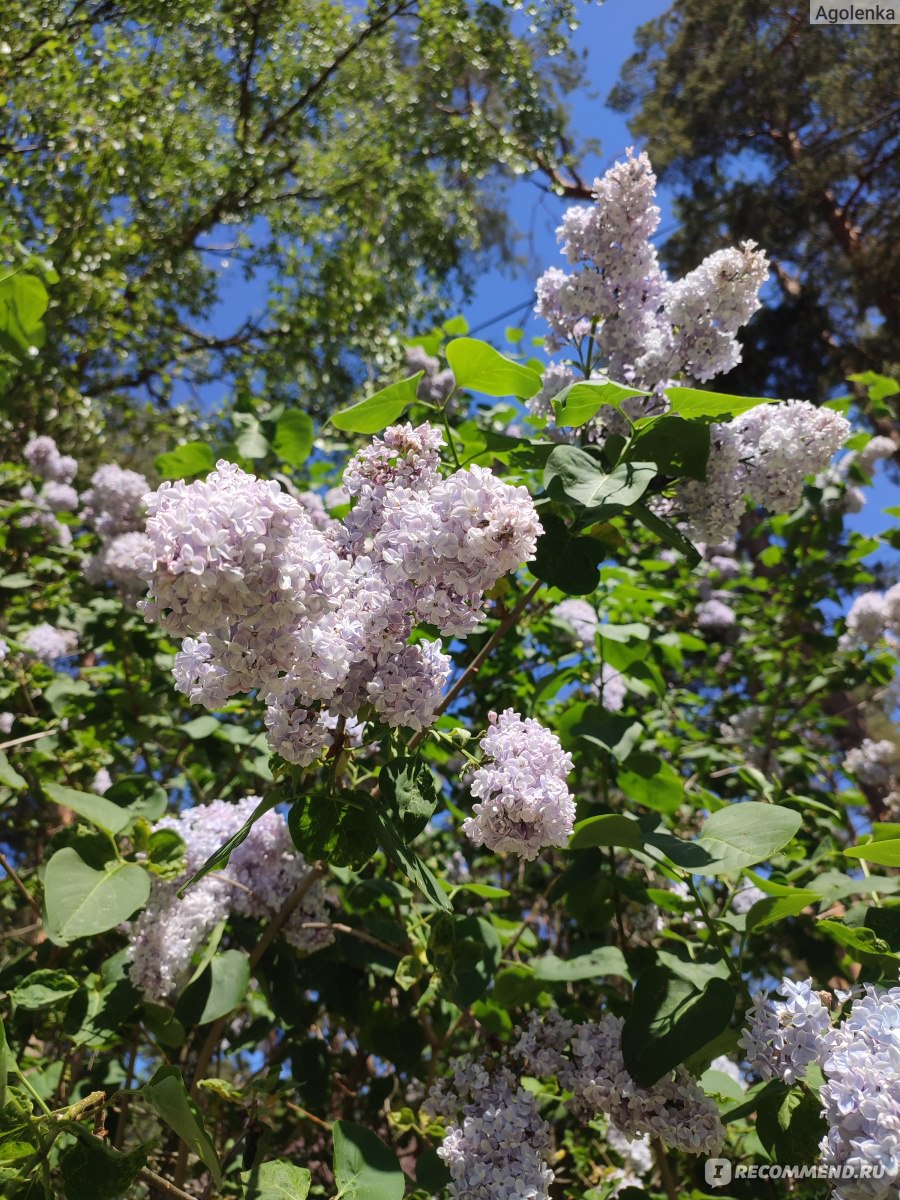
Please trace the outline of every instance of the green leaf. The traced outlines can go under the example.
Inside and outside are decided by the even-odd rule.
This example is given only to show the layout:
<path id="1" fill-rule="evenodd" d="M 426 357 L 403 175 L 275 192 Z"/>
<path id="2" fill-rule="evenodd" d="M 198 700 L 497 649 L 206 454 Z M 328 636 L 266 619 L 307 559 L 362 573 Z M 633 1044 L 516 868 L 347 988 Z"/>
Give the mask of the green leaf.
<path id="1" fill-rule="evenodd" d="M 202 715 L 187 722 L 180 727 L 180 731 L 192 740 L 202 740 L 217 732 L 220 727 L 220 721 L 213 715 Z"/>
<path id="2" fill-rule="evenodd" d="M 549 954 L 531 960 L 529 964 L 532 968 L 536 979 L 548 982 L 565 982 L 614 976 L 630 980 L 630 972 L 621 950 L 614 946 L 603 946 L 565 959 Z"/>
<path id="3" fill-rule="evenodd" d="M 571 595 L 587 595 L 594 592 L 599 581 L 599 564 L 607 553 L 607 548 L 598 540 L 590 537 L 574 535 L 559 516 L 549 513 L 541 515 L 542 533 L 537 542 L 535 557 L 528 565 L 535 577 Z"/>
<path id="4" fill-rule="evenodd" d="M 824 932 L 840 945 L 861 954 L 892 958 L 896 963 L 898 956 L 892 954 L 890 944 L 870 928 L 852 926 L 838 920 L 824 919 L 816 922 L 816 929 Z"/>
<path id="5" fill-rule="evenodd" d="M 32 348 L 43 346 L 45 338 L 44 328 L 41 320 L 48 306 L 48 295 L 43 282 L 36 276 L 24 273 L 15 273 L 0 280 L 0 347 L 22 362 L 30 361 Z"/>
<path id="6" fill-rule="evenodd" d="M 776 1161 L 804 1164 L 817 1162 L 820 1153 L 819 1145 L 828 1128 L 818 1097 L 798 1087 L 789 1089 L 774 1089 L 761 1097 L 756 1111 L 756 1132 L 763 1145 Z"/>
<path id="7" fill-rule="evenodd" d="M 407 840 L 411 840 L 422 831 L 437 807 L 438 795 L 436 780 L 431 770 L 419 756 L 401 756 L 387 763 L 379 771 L 379 786 L 381 793 L 398 819 L 398 829 Z"/>
<path id="8" fill-rule="evenodd" d="M 541 377 L 534 371 L 505 357 L 488 344 L 472 338 L 458 338 L 447 344 L 446 357 L 455 377 L 456 387 L 495 397 L 515 396 L 520 399 L 529 399 L 542 389 Z"/>
<path id="9" fill-rule="evenodd" d="M 21 790 L 27 786 L 27 780 L 17 771 L 10 764 L 8 758 L 4 752 L 0 752 L 0 784 L 14 790 Z"/>
<path id="10" fill-rule="evenodd" d="M 104 932 L 128 919 L 148 901 L 150 889 L 150 875 L 140 865 L 114 860 L 108 863 L 103 870 L 95 870 L 85 862 L 75 849 L 67 847 L 57 851 L 50 859 L 45 870 L 44 885 L 46 913 L 45 925 L 49 938 L 58 944 Z"/>
<path id="11" fill-rule="evenodd" d="M 149 1146 L 142 1145 L 126 1153 L 115 1149 L 106 1142 L 82 1129 L 76 1142 L 62 1153 L 59 1164 L 63 1180 L 65 1200 L 116 1200 L 128 1194 L 132 1184 L 146 1163 Z"/>
<path id="12" fill-rule="evenodd" d="M 654 463 L 659 473 L 672 478 L 690 478 L 701 482 L 705 481 L 710 448 L 710 431 L 708 425 L 697 421 L 687 421 L 678 415 L 666 414 L 653 420 L 651 424 L 640 431 L 627 448 L 627 457 Z"/>
<path id="13" fill-rule="evenodd" d="M 641 504 L 634 504 L 631 510 L 632 514 L 648 529 L 656 535 L 666 545 L 674 549 L 684 557 L 691 568 L 696 567 L 701 560 L 701 555 L 692 542 L 673 525 L 657 515 Z"/>
<path id="14" fill-rule="evenodd" d="M 231 417 L 235 430 L 234 445 L 241 457 L 252 460 L 264 458 L 269 451 L 269 443 L 262 431 L 259 420 L 252 413 L 237 412 Z"/>
<path id="15" fill-rule="evenodd" d="M 175 1010 L 175 1016 L 186 1026 L 194 1025 L 202 1026 L 230 1013 L 244 1001 L 250 981 L 250 968 L 248 956 L 241 950 L 230 949 L 213 957 L 208 967 L 180 994 Z"/>
<path id="16" fill-rule="evenodd" d="M 39 969 L 30 973 L 22 983 L 13 988 L 10 996 L 18 1008 L 34 1011 L 55 1008 L 63 1008 L 71 997 L 79 990 L 79 982 L 63 970 Z"/>
<path id="17" fill-rule="evenodd" d="M 311 1186 L 311 1174 L 308 1169 L 295 1166 L 283 1158 L 263 1163 L 253 1169 L 247 1183 L 246 1200 L 306 1200 Z"/>
<path id="18" fill-rule="evenodd" d="M 405 1188 L 405 1177 L 394 1152 L 372 1132 L 354 1122 L 339 1120 L 333 1124 L 334 1154 L 334 1174 L 338 1200 L 402 1200 Z"/>
<path id="19" fill-rule="evenodd" d="M 172 1066 L 161 1066 L 141 1091 L 144 1101 L 179 1137 L 188 1147 L 209 1169 L 217 1186 L 221 1185 L 222 1178 L 219 1160 L 212 1142 L 204 1127 L 201 1113 L 189 1095 L 179 1069 Z"/>
<path id="20" fill-rule="evenodd" d="M 308 458 L 313 446 L 313 422 L 308 414 L 297 410 L 288 410 L 277 421 L 272 447 L 281 460 L 293 467 L 300 467 Z"/>
<path id="21" fill-rule="evenodd" d="M 308 860 L 324 859 L 333 865 L 350 867 L 355 870 L 361 869 L 375 854 L 378 842 L 377 832 L 373 829 L 369 809 L 373 802 L 367 793 L 359 792 L 329 798 L 302 796 L 296 799 L 288 815 L 288 826 L 294 843 Z"/>
<path id="22" fill-rule="evenodd" d="M 652 1085 L 727 1028 L 733 1011 L 735 998 L 732 986 L 724 980 L 714 977 L 707 980 L 702 990 L 665 966 L 653 966 L 641 974 L 636 983 L 631 1008 L 622 1030 L 622 1050 L 626 1068 L 637 1083 L 646 1087 Z"/>
<path id="23" fill-rule="evenodd" d="M 776 805 L 749 801 L 728 806 L 711 815 L 704 824 L 697 845 L 710 855 L 711 861 L 705 865 L 701 873 L 712 874 L 732 873 L 767 860 L 789 842 L 803 824 L 800 814 L 790 809 Z"/>
<path id="24" fill-rule="evenodd" d="M 638 822 L 620 814 L 605 814 L 588 818 L 576 824 L 568 846 L 569 850 L 574 850 L 597 846 L 604 847 L 618 846 L 638 849 L 643 846 L 643 838 L 641 829 Z"/>
<path id="25" fill-rule="evenodd" d="M 574 383 L 562 390 L 552 401 L 553 408 L 557 425 L 572 428 L 580 427 L 596 415 L 600 408 L 607 406 L 619 409 L 623 401 L 631 397 L 650 394 L 610 381 L 604 383 L 582 382 Z"/>
<path id="26" fill-rule="evenodd" d="M 850 848 L 843 852 L 845 856 L 887 866 L 895 867 L 900 866 L 900 838 L 890 839 L 864 843 Z"/>
<path id="27" fill-rule="evenodd" d="M 579 509 L 579 520 L 596 520 L 603 516 L 613 515 L 640 499 L 658 473 L 654 463 L 632 462 L 621 463 L 610 473 L 604 472 L 598 459 L 587 451 L 575 446 L 562 445 L 554 448 L 549 457 L 544 472 L 544 488 L 553 499 L 568 501 Z"/>
<path id="28" fill-rule="evenodd" d="M 654 755 L 631 755 L 628 760 L 629 769 L 620 770 L 617 777 L 617 783 L 628 799 L 634 803 L 659 812 L 672 813 L 678 809 L 684 798 L 684 781 L 672 765 Z"/>
<path id="29" fill-rule="evenodd" d="M 215 468 L 215 458 L 212 450 L 208 444 L 201 442 L 185 443 L 172 451 L 157 456 L 154 463 L 156 469 L 163 479 L 186 479 L 205 474 Z"/>
<path id="30" fill-rule="evenodd" d="M 799 914 L 804 909 L 820 900 L 820 896 L 814 892 L 806 890 L 793 890 L 791 895 L 783 896 L 768 896 L 754 903 L 747 913 L 745 927 L 748 932 L 763 928 L 785 918 Z"/>
<path id="31" fill-rule="evenodd" d="M 130 822 L 132 815 L 104 797 L 91 793 L 84 793 L 66 786 L 46 782 L 42 788 L 50 800 L 61 807 L 69 808 L 108 834 L 114 835 L 122 831 Z"/>
<path id="32" fill-rule="evenodd" d="M 342 431 L 371 434 L 379 432 L 397 420 L 405 408 L 416 401 L 418 384 L 425 372 L 418 372 L 414 376 L 390 385 L 361 401 L 337 412 L 330 417 L 331 425 Z"/>
<path id="33" fill-rule="evenodd" d="M 671 412 L 689 420 L 703 420 L 719 422 L 727 421 L 760 405 L 771 404 L 772 400 L 767 398 L 735 396 L 685 387 L 670 387 L 665 389 L 665 395 L 669 399 Z"/>
<path id="34" fill-rule="evenodd" d="M 429 944 L 429 958 L 441 976 L 442 992 L 461 1008 L 467 1008 L 485 993 L 498 967 L 501 955 L 500 939 L 492 924 L 483 918 L 453 914 L 438 914 L 432 922 Z"/>
<path id="35" fill-rule="evenodd" d="M 259 803 L 245 823 L 224 845 L 214 852 L 192 877 L 179 889 L 178 896 L 183 896 L 187 889 L 210 872 L 227 865 L 231 854 L 245 840 L 256 821 L 280 802 L 284 798 L 277 792 L 273 792 Z"/>
<path id="36" fill-rule="evenodd" d="M 574 735 L 603 748 L 618 761 L 626 761 L 643 733 L 643 727 L 640 722 L 631 718 L 609 713 L 599 706 L 592 706 L 585 709 L 580 721 L 575 724 L 572 731 Z"/>
<path id="37" fill-rule="evenodd" d="M 423 893 L 435 906 L 446 911 L 450 911 L 451 904 L 438 879 L 417 854 L 405 845 L 399 833 L 383 811 L 374 805 L 368 796 L 367 816 L 371 827 L 386 854 Z"/>

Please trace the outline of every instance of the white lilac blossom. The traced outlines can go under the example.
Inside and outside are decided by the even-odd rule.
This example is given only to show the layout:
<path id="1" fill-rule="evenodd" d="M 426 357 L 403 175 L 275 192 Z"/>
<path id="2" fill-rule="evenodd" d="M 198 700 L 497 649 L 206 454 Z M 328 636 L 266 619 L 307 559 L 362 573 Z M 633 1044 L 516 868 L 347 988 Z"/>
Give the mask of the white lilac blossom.
<path id="1" fill-rule="evenodd" d="M 606 1135 L 607 1145 L 612 1149 L 624 1160 L 625 1166 L 639 1176 L 647 1175 L 653 1168 L 654 1158 L 649 1136 L 645 1135 L 634 1138 L 629 1138 L 614 1126 L 610 1126 Z"/>
<path id="2" fill-rule="evenodd" d="M 434 404 L 443 405 L 454 388 L 455 380 L 452 370 L 447 369 L 441 370 L 439 360 L 425 351 L 422 346 L 413 346 L 406 349 L 407 364 L 416 372 L 423 370 L 424 374 L 419 383 L 417 393 L 419 399 Z"/>
<path id="3" fill-rule="evenodd" d="M 515 1074 L 504 1066 L 489 1073 L 485 1061 L 465 1056 L 452 1061 L 452 1079 L 438 1079 L 422 1105 L 425 1114 L 451 1122 L 438 1153 L 451 1174 L 450 1191 L 455 1200 L 548 1200 L 553 1174 L 546 1162 L 551 1148 L 550 1127 L 539 1114 L 536 1097 L 519 1085 Z"/>
<path id="4" fill-rule="evenodd" d="M 146 592 L 146 584 L 137 566 L 150 551 L 150 541 L 143 532 L 133 531 L 116 535 L 102 541 L 99 550 L 87 560 L 84 569 L 87 580 L 96 583 L 110 582 L 128 600 L 135 601 Z"/>
<path id="5" fill-rule="evenodd" d="M 621 1049 L 622 1018 L 607 1014 L 600 1021 L 577 1026 L 570 1045 L 570 1058 L 564 1061 L 558 1073 L 560 1085 L 573 1094 L 568 1107 L 585 1121 L 603 1113 L 615 1127 L 629 1137 L 646 1135 L 660 1140 L 666 1146 L 694 1154 L 715 1154 L 724 1141 L 724 1131 L 717 1107 L 702 1091 L 692 1077 L 681 1067 L 649 1087 L 639 1087 L 627 1071 Z"/>
<path id="6" fill-rule="evenodd" d="M 739 915 L 743 915 L 750 911 L 754 904 L 766 898 L 766 894 L 746 878 L 732 896 L 730 906 L 733 912 Z"/>
<path id="7" fill-rule="evenodd" d="M 608 711 L 613 712 L 620 711 L 624 705 L 627 693 L 627 688 L 622 673 L 608 663 L 602 663 L 600 675 L 591 687 L 598 697 L 602 707 Z"/>
<path id="8" fill-rule="evenodd" d="M 555 606 L 551 611 L 551 616 L 566 623 L 574 632 L 578 639 L 588 645 L 593 645 L 595 634 L 599 624 L 599 618 L 595 609 L 588 601 L 578 598 L 568 598 Z"/>
<path id="9" fill-rule="evenodd" d="M 45 435 L 32 438 L 26 443 L 23 454 L 32 474 L 43 480 L 69 485 L 75 477 L 78 467 L 77 461 L 71 456 L 61 455 L 53 438 Z"/>
<path id="10" fill-rule="evenodd" d="M 572 768 L 572 756 L 562 750 L 558 737 L 532 718 L 524 719 L 510 708 L 500 714 L 490 713 L 490 727 L 479 743 L 485 760 L 472 774 L 468 786 L 478 801 L 473 807 L 474 816 L 463 821 L 463 832 L 475 843 L 496 852 L 511 852 L 531 860 L 545 847 L 566 845 L 574 825 L 575 804 L 567 785 L 567 777 Z"/>
<path id="11" fill-rule="evenodd" d="M 684 481 L 677 490 L 676 500 L 695 538 L 713 543 L 734 535 L 747 500 L 771 513 L 788 513 L 799 504 L 805 478 L 823 470 L 849 434 L 850 426 L 844 417 L 829 409 L 817 407 L 805 401 L 792 400 L 779 405 L 761 405 L 727 423 L 711 426 L 711 445 L 706 482 Z"/>
<path id="12" fill-rule="evenodd" d="M 845 772 L 853 776 L 862 784 L 873 787 L 889 787 L 892 779 L 892 765 L 898 756 L 897 748 L 891 741 L 884 739 L 876 741 L 867 738 L 857 747 L 853 747 L 844 758 L 842 767 Z"/>
<path id="13" fill-rule="evenodd" d="M 8 711 L 0 712 L 0 734 L 8 735 L 11 731 L 17 715 Z"/>
<path id="14" fill-rule="evenodd" d="M 50 480 L 42 486 L 36 500 L 52 512 L 75 512 L 79 505 L 79 494 L 71 484 Z"/>
<path id="15" fill-rule="evenodd" d="M 49 665 L 74 653 L 78 644 L 78 636 L 75 631 L 56 627 L 48 623 L 44 622 L 26 631 L 19 639 L 29 656 Z"/>
<path id="16" fill-rule="evenodd" d="M 184 983 L 194 954 L 216 924 L 232 913 L 268 921 L 279 911 L 309 871 L 306 862 L 293 846 L 284 817 L 271 809 L 254 823 L 244 841 L 233 851 L 227 866 L 190 886 L 181 900 L 176 891 L 207 859 L 245 823 L 260 802 L 254 795 L 235 804 L 217 801 L 160 820 L 154 828 L 175 830 L 185 842 L 185 872 L 176 881 L 154 878 L 149 904 L 131 925 L 131 978 L 136 987 L 152 998 L 163 999 Z M 327 912 L 322 882 L 316 881 L 282 927 L 286 939 L 299 950 L 312 951 L 330 942 L 333 936 L 327 928 L 305 928 L 306 924 L 327 925 Z"/>
<path id="17" fill-rule="evenodd" d="M 103 795 L 112 787 L 113 781 L 109 771 L 106 767 L 101 767 L 95 774 L 90 786 L 91 791 L 99 795 Z"/>
<path id="18" fill-rule="evenodd" d="M 825 1163 L 855 1177 L 841 1179 L 835 1200 L 895 1200 L 900 1176 L 900 986 L 883 989 L 866 984 L 861 995 L 855 997 L 849 1016 L 831 1033 L 820 1054 L 820 1062 L 827 1081 L 819 1093 L 830 1130 L 820 1145 Z"/>
<path id="19" fill-rule="evenodd" d="M 868 474 L 872 474 L 876 462 L 891 458 L 898 452 L 898 446 L 892 438 L 884 436 L 873 436 L 863 448 L 856 453 L 855 458 L 856 463 Z"/>
<path id="20" fill-rule="evenodd" d="M 811 978 L 797 984 L 785 978 L 777 991 L 783 1000 L 771 1000 L 764 991 L 755 995 L 739 1045 L 744 1051 L 752 1069 L 765 1081 L 779 1079 L 789 1085 L 803 1077 L 810 1063 L 818 1061 L 824 1045 L 832 1035 L 832 1025 L 829 1013 L 818 992 L 813 990 Z"/>
<path id="21" fill-rule="evenodd" d="M 710 1069 L 717 1071 L 727 1076 L 743 1088 L 744 1083 L 740 1068 L 737 1063 L 726 1055 L 720 1055 L 713 1059 L 710 1065 Z"/>
<path id="22" fill-rule="evenodd" d="M 426 424 L 393 426 L 350 460 L 342 479 L 353 506 L 342 523 L 329 518 L 323 531 L 309 506 L 223 461 L 204 482 L 165 484 L 148 500 L 147 549 L 138 562 L 151 591 L 145 615 L 185 638 L 173 668 L 177 687 L 194 702 L 216 709 L 237 693 L 257 691 L 267 704 L 266 723 L 270 744 L 292 763 L 308 766 L 328 744 L 331 720 L 376 714 L 389 724 L 420 730 L 433 723 L 450 666 L 439 641 L 407 644 L 416 622 L 430 622 L 444 635 L 471 630 L 481 618 L 484 595 L 500 577 L 532 556 L 541 529 L 530 495 L 476 466 L 444 478 L 439 473 L 442 433 Z"/>
<path id="23" fill-rule="evenodd" d="M 5 639 L 0 638 L 0 662 L 4 661 L 7 657 L 9 653 L 9 646 Z"/>
<path id="24" fill-rule="evenodd" d="M 696 611 L 696 625 L 701 631 L 717 634 L 731 629 L 736 623 L 736 615 L 733 609 L 721 600 L 716 598 L 712 598 L 699 604 Z"/>
<path id="25" fill-rule="evenodd" d="M 896 632 L 900 626 L 900 589 L 896 585 L 886 593 L 874 592 L 863 593 L 854 599 L 846 618 L 846 633 L 842 636 L 840 643 L 843 649 L 866 648 L 874 647 L 888 632 Z"/>
<path id="26" fill-rule="evenodd" d="M 125 469 L 112 462 L 98 467 L 91 479 L 91 486 L 83 495 L 83 516 L 88 525 L 103 537 L 109 538 L 140 529 L 143 523 L 143 502 L 151 487 L 143 475 L 130 469 Z"/>
<path id="27" fill-rule="evenodd" d="M 769 272 L 766 257 L 752 242 L 713 253 L 679 282 L 669 281 L 659 265 L 656 251 L 650 239 L 659 224 L 660 210 L 654 203 L 656 179 L 647 156 L 628 151 L 627 161 L 616 163 L 594 186 L 594 205 L 569 208 L 556 234 L 573 272 L 551 267 L 536 283 L 536 311 L 551 327 L 546 346 L 552 351 L 592 336 L 608 362 L 611 377 L 651 390 L 679 375 L 706 381 L 740 362 L 740 348 L 734 336 L 759 307 L 758 294 Z"/>

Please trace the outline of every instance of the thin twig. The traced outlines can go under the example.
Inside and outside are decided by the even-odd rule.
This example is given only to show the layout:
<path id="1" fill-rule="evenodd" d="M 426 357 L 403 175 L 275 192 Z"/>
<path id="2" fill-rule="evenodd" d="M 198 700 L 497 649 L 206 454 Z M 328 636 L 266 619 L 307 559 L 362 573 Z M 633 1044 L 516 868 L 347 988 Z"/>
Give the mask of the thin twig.
<path id="1" fill-rule="evenodd" d="M 329 930 L 351 936 L 376 947 L 400 959 L 406 956 L 406 952 L 397 946 L 393 946 L 364 931 L 340 923 L 322 922 L 304 922 L 298 927 L 305 930 Z"/>
<path id="2" fill-rule="evenodd" d="M 58 731 L 54 727 L 46 730 L 26 735 L 0 743 L 0 752 L 17 746 L 35 741 L 52 735 Z"/>
<path id="3" fill-rule="evenodd" d="M 5 855 L 0 852 L 0 865 L 8 876 L 13 882 L 27 903 L 38 917 L 42 919 L 42 911 L 40 906 L 35 899 L 24 882 L 16 871 L 9 862 Z"/>
<path id="4" fill-rule="evenodd" d="M 147 1167 L 142 1167 L 137 1177 L 169 1196 L 174 1197 L 178 1200 L 197 1200 L 186 1192 Z"/>
<path id="5" fill-rule="evenodd" d="M 287 1108 L 303 1118 L 316 1124 L 330 1133 L 332 1129 L 332 1124 L 320 1118 L 314 1114 L 294 1103 L 290 1101 L 284 1101 Z"/>

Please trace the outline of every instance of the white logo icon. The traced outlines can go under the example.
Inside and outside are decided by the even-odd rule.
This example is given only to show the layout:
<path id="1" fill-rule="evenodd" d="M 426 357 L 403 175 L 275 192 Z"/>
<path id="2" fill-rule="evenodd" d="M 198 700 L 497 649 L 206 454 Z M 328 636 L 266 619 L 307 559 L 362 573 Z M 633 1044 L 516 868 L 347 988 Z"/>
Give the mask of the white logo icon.
<path id="1" fill-rule="evenodd" d="M 723 1187 L 729 1184 L 732 1178 L 732 1165 L 729 1159 L 713 1158 L 707 1160 L 705 1164 L 705 1182 L 712 1187 Z"/>

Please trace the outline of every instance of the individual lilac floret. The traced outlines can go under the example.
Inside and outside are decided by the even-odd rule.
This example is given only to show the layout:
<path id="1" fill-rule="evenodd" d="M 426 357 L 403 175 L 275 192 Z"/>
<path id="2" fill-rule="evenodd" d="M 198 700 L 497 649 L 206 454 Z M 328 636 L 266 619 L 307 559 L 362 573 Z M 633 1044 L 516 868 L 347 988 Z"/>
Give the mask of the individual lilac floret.
<path id="1" fill-rule="evenodd" d="M 49 665 L 74 653 L 78 644 L 78 636 L 75 631 L 56 627 L 44 622 L 26 631 L 20 640 L 30 656 Z"/>
<path id="2" fill-rule="evenodd" d="M 829 1130 L 821 1145 L 824 1163 L 841 1168 L 842 1178 L 835 1200 L 896 1200 L 900 1178 L 900 987 L 882 989 L 866 984 L 862 995 L 855 999 L 849 1016 L 836 1028 L 825 1045 L 820 1060 L 827 1081 L 820 1093 Z"/>
<path id="3" fill-rule="evenodd" d="M 568 598 L 555 606 L 551 611 L 551 616 L 564 622 L 571 627 L 578 639 L 588 645 L 593 645 L 596 631 L 599 624 L 598 614 L 591 603 L 579 598 Z"/>
<path id="4" fill-rule="evenodd" d="M 144 521 L 144 498 L 151 489 L 147 480 L 142 474 L 111 463 L 102 465 L 92 475 L 90 488 L 82 497 L 84 506 L 83 515 L 86 522 L 100 535 L 108 538 L 141 529 Z"/>
<path id="5" fill-rule="evenodd" d="M 862 784 L 873 787 L 889 787 L 892 779 L 892 765 L 898 757 L 897 747 L 891 741 L 884 739 L 876 741 L 867 738 L 857 747 L 853 747 L 847 754 L 843 761 L 843 770 L 857 779 Z"/>
<path id="6" fill-rule="evenodd" d="M 46 481 L 70 484 L 75 477 L 78 467 L 77 461 L 73 457 L 61 455 L 53 438 L 46 435 L 31 438 L 26 444 L 23 453 L 26 462 L 34 475 Z"/>
<path id="7" fill-rule="evenodd" d="M 757 993 L 748 1015 L 748 1021 L 739 1041 L 753 1070 L 764 1080 L 779 1079 L 790 1085 L 803 1077 L 809 1064 L 819 1059 L 824 1042 L 832 1036 L 832 1026 L 829 1013 L 818 993 L 813 990 L 811 979 L 798 983 L 784 978 L 778 990 L 784 1001 L 773 1001 L 763 992 Z"/>
<path id="8" fill-rule="evenodd" d="M 571 755 L 563 751 L 557 736 L 533 719 L 524 719 L 510 708 L 499 715 L 490 713 L 490 727 L 479 744 L 486 761 L 472 775 L 469 786 L 472 794 L 481 801 L 473 806 L 474 816 L 464 820 L 463 831 L 477 845 L 483 845 L 495 852 L 512 852 L 531 861 L 546 847 L 567 845 L 574 825 L 575 803 L 567 785 L 567 777 L 573 766 Z"/>
<path id="9" fill-rule="evenodd" d="M 223 844 L 239 830 L 259 804 L 259 797 L 250 796 L 235 804 L 219 801 L 189 809 L 176 816 L 164 817 L 154 828 L 173 829 L 185 842 L 185 872 L 177 881 L 154 879 L 150 902 L 131 926 L 131 978 L 136 987 L 152 998 L 163 999 L 184 983 L 191 967 L 191 960 L 214 926 L 232 913 L 269 921 L 281 908 L 307 874 L 308 866 L 293 845 L 284 818 L 272 809 L 256 821 L 244 841 L 233 852 L 226 867 L 208 875 L 187 889 L 183 900 L 177 897 L 177 889 Z M 330 930 L 304 926 L 328 924 L 323 884 L 317 881 L 290 916 L 283 930 L 288 941 L 300 950 L 312 951 L 332 941 Z"/>

